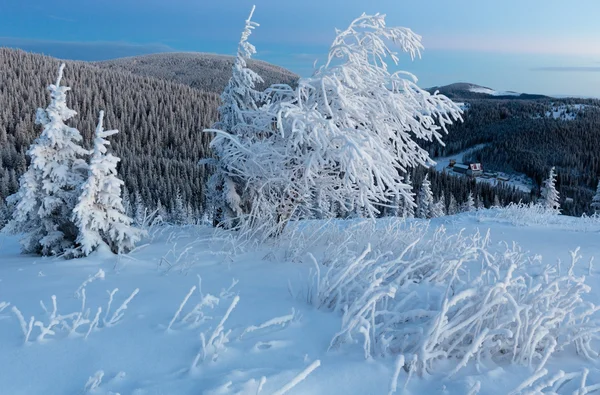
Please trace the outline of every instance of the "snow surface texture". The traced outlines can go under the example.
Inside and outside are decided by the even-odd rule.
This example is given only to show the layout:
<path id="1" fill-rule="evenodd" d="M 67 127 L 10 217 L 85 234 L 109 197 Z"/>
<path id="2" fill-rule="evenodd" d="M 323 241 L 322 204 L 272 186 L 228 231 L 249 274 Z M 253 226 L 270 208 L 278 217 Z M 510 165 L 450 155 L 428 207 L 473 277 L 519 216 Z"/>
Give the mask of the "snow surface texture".
<path id="1" fill-rule="evenodd" d="M 259 246 L 237 243 L 234 234 L 205 227 L 155 227 L 138 248 L 125 258 L 101 249 L 76 262 L 20 255 L 17 237 L 3 237 L 0 241 L 0 389 L 9 394 L 117 394 L 342 394 L 437 393 L 441 394 L 580 393 L 597 389 L 600 373 L 595 364 L 595 309 L 600 293 L 594 285 L 599 274 L 591 258 L 600 252 L 597 240 L 600 222 L 597 218 L 571 218 L 519 208 L 484 210 L 431 220 L 315 221 L 292 223 L 277 242 Z"/>

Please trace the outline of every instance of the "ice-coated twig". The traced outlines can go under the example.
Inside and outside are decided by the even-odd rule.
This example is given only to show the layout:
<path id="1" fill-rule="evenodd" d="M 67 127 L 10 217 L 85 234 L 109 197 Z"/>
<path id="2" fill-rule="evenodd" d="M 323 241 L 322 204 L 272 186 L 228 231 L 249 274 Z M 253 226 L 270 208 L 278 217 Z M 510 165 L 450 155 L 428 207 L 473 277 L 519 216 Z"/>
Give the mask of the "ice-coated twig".
<path id="1" fill-rule="evenodd" d="M 400 372 L 403 367 L 405 363 L 405 359 L 403 354 L 402 356 L 402 354 L 398 356 L 396 360 L 394 373 L 391 380 L 388 395 L 391 395 L 395 393 L 397 389 L 398 377 L 399 379 Z"/>
<path id="2" fill-rule="evenodd" d="M 6 302 L 0 302 L 0 313 L 5 309 L 10 306 L 10 303 Z"/>
<path id="3" fill-rule="evenodd" d="M 22 313 L 21 312 L 16 306 L 12 306 L 12 310 L 15 315 L 16 315 L 23 333 L 25 339 L 24 342 L 25 344 L 28 343 L 32 330 L 34 323 L 35 318 L 32 316 L 29 322 L 29 324 L 27 324 Z"/>
<path id="4" fill-rule="evenodd" d="M 102 370 L 98 370 L 93 376 L 89 377 L 86 383 L 84 388 L 84 392 L 89 393 L 96 390 L 101 386 L 102 380 L 104 376 L 104 371 Z"/>
<path id="5" fill-rule="evenodd" d="M 320 360 L 316 360 L 310 365 L 280 389 L 274 392 L 272 395 L 282 395 L 286 393 L 302 381 L 317 368 L 319 367 L 321 363 Z"/>
<path id="6" fill-rule="evenodd" d="M 252 325 L 252 326 L 246 328 L 239 337 L 242 338 L 245 334 L 264 329 L 270 327 L 275 326 L 279 326 L 284 327 L 294 320 L 295 316 L 295 310 L 293 307 L 291 314 L 271 319 L 257 326 Z"/>
<path id="7" fill-rule="evenodd" d="M 182 310 L 188 301 L 192 294 L 196 289 L 196 286 L 192 286 L 192 287 L 188 293 L 183 300 L 178 309 L 171 320 L 166 330 L 166 331 L 170 331 L 172 326 L 175 322 L 179 316 Z"/>
<path id="8" fill-rule="evenodd" d="M 134 297 L 138 294 L 140 288 L 136 288 L 132 293 L 121 305 L 113 314 L 111 318 L 108 322 L 105 322 L 105 326 L 109 327 L 114 325 L 118 323 L 122 318 L 124 314 L 124 312 L 128 307 L 128 305 Z"/>
<path id="9" fill-rule="evenodd" d="M 78 299 L 81 295 L 81 291 L 89 284 L 98 279 L 105 279 L 105 272 L 101 269 L 99 269 L 97 273 L 93 275 L 88 277 L 79 287 L 75 292 L 75 295 Z"/>

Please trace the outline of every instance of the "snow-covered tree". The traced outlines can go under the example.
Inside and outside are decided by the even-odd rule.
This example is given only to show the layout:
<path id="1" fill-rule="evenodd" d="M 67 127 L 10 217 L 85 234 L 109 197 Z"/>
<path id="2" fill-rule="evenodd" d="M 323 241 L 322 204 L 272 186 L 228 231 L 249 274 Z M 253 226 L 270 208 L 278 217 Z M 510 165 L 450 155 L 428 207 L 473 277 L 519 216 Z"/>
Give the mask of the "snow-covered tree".
<path id="1" fill-rule="evenodd" d="M 148 210 L 139 191 L 136 190 L 134 194 L 134 205 L 133 209 L 134 221 L 136 225 L 141 227 L 145 225 L 147 214 L 148 216 Z"/>
<path id="2" fill-rule="evenodd" d="M 171 214 L 172 221 L 174 224 L 183 225 L 189 222 L 187 209 L 182 197 L 180 189 L 177 189 Z"/>
<path id="3" fill-rule="evenodd" d="M 141 231 L 131 226 L 133 220 L 127 216 L 121 198 L 121 189 L 124 183 L 117 176 L 117 165 L 120 159 L 107 152 L 107 146 L 111 144 L 106 138 L 119 132 L 115 130 L 104 131 L 103 126 L 104 111 L 100 111 L 99 119 L 95 134 L 94 147 L 89 166 L 87 181 L 83 184 L 78 202 L 73 211 L 73 220 L 77 226 L 79 231 L 76 242 L 79 246 L 72 252 L 73 256 L 88 255 L 103 243 L 107 244 L 113 253 L 126 253 L 132 250 L 141 237 Z"/>
<path id="4" fill-rule="evenodd" d="M 595 194 L 590 205 L 595 214 L 600 214 L 600 180 L 599 182 Z"/>
<path id="5" fill-rule="evenodd" d="M 454 215 L 458 213 L 459 211 L 458 203 L 457 203 L 456 199 L 452 193 L 450 196 L 450 200 L 448 208 L 448 215 Z"/>
<path id="6" fill-rule="evenodd" d="M 398 55 L 387 46 L 393 42 L 413 58 L 419 55 L 422 48 L 420 37 L 407 28 L 386 27 L 384 15 L 363 15 L 339 32 L 330 49 L 327 61 L 310 77 L 300 79 L 296 88 L 278 85 L 268 89 L 264 105 L 239 127 L 261 137 L 249 140 L 230 133 L 218 132 L 213 145 L 222 144 L 221 140 L 228 140 L 227 151 L 217 156 L 233 158 L 227 162 L 229 173 L 236 174 L 255 192 L 249 201 L 253 224 L 261 226 L 270 221 L 275 221 L 274 227 L 281 226 L 291 217 L 290 208 L 312 203 L 319 190 L 330 199 L 333 207 L 340 207 L 342 212 L 350 212 L 355 206 L 362 207 L 368 217 L 379 215 L 379 207 L 389 205 L 396 196 L 411 200 L 411 189 L 400 176 L 414 166 L 432 164 L 427 152 L 415 140 L 440 141 L 449 124 L 460 119 L 461 109 L 445 96 L 424 91 L 417 86 L 416 77 L 409 73 L 389 71 L 389 63 L 398 64 Z"/>
<path id="7" fill-rule="evenodd" d="M 416 206 L 413 189 L 412 181 L 409 173 L 407 173 L 404 178 L 404 183 L 410 187 L 409 192 L 400 198 L 402 203 L 401 210 L 401 216 L 405 218 L 415 218 L 415 210 Z"/>
<path id="8" fill-rule="evenodd" d="M 476 210 L 475 203 L 472 192 L 469 192 L 467 199 L 464 203 L 462 207 L 462 211 L 465 212 L 471 212 Z"/>
<path id="9" fill-rule="evenodd" d="M 432 217 L 432 211 L 434 203 L 433 194 L 431 188 L 431 184 L 429 180 L 428 175 L 426 175 L 423 181 L 419 194 L 417 205 L 417 217 L 425 219 Z"/>
<path id="10" fill-rule="evenodd" d="M 553 166 L 550 170 L 548 178 L 544 181 L 544 185 L 542 189 L 542 204 L 546 209 L 555 211 L 558 213 L 560 208 L 559 197 L 559 192 L 557 191 L 555 186 L 556 180 L 555 168 Z"/>
<path id="11" fill-rule="evenodd" d="M 233 68 L 233 73 L 221 96 L 222 104 L 219 108 L 219 121 L 213 126 L 213 130 L 218 130 L 232 136 L 243 136 L 249 128 L 244 128 L 251 113 L 256 112 L 260 103 L 263 99 L 263 94 L 255 89 L 256 84 L 263 82 L 262 78 L 247 66 L 247 62 L 256 52 L 255 47 L 247 41 L 253 29 L 259 25 L 251 20 L 254 12 L 253 7 L 242 34 Z M 215 138 L 210 145 L 218 160 L 209 163 L 216 165 L 208 184 L 209 188 L 208 196 L 209 204 L 214 206 L 215 218 L 214 223 L 226 228 L 235 227 L 239 218 L 243 213 L 242 195 L 245 187 L 243 178 L 231 163 L 236 161 L 236 157 L 229 154 L 239 148 L 235 140 L 223 138 Z"/>
<path id="12" fill-rule="evenodd" d="M 441 217 L 446 215 L 445 198 L 443 194 L 442 194 L 439 200 L 432 205 L 432 207 L 431 216 L 435 218 L 437 217 Z"/>
<path id="13" fill-rule="evenodd" d="M 4 229 L 9 233 L 22 234 L 21 243 L 23 252 L 47 255 L 58 255 L 73 247 L 78 234 L 77 227 L 72 220 L 72 211 L 77 202 L 80 187 L 83 182 L 87 166 L 82 157 L 90 153 L 79 145 L 82 138 L 78 130 L 64 124 L 77 113 L 67 107 L 66 95 L 70 88 L 65 86 L 60 86 L 65 65 L 61 63 L 56 82 L 48 87 L 52 100 L 46 109 L 38 109 L 36 115 L 36 123 L 42 126 L 43 131 L 30 147 L 27 153 L 31 159 L 30 164 L 26 172 L 22 175 L 18 192 L 7 199 L 14 209 L 11 220 Z"/>
<path id="14" fill-rule="evenodd" d="M 493 206 L 496 207 L 501 207 L 501 205 L 498 195 L 494 195 L 494 199 Z"/>

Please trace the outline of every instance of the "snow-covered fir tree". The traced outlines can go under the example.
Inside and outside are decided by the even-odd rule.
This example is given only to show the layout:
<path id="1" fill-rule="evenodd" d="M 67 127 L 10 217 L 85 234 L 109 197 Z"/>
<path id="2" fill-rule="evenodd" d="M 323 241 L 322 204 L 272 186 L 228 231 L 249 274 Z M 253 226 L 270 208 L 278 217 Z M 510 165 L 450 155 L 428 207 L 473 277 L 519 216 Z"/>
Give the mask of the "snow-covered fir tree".
<path id="1" fill-rule="evenodd" d="M 432 211 L 434 202 L 433 195 L 431 188 L 431 184 L 427 174 L 424 179 L 419 193 L 417 205 L 417 217 L 425 219 L 432 217 Z"/>
<path id="2" fill-rule="evenodd" d="M 400 197 L 401 203 L 402 204 L 401 209 L 401 216 L 405 218 L 415 218 L 415 210 L 416 206 L 415 199 L 415 194 L 414 194 L 412 181 L 409 173 L 407 173 L 404 178 L 404 182 L 409 186 L 409 192 Z"/>
<path id="3" fill-rule="evenodd" d="M 450 196 L 450 199 L 448 207 L 448 215 L 454 215 L 458 213 L 459 211 L 459 207 L 456 199 L 454 195 L 452 193 Z"/>
<path id="4" fill-rule="evenodd" d="M 463 212 L 472 212 L 476 210 L 474 197 L 472 192 L 469 192 L 467 199 L 464 203 L 462 209 Z"/>
<path id="5" fill-rule="evenodd" d="M 263 100 L 263 94 L 255 89 L 256 84 L 263 82 L 262 78 L 247 66 L 247 62 L 256 52 L 255 47 L 247 41 L 255 27 L 260 26 L 251 20 L 255 8 L 253 7 L 242 34 L 233 68 L 233 73 L 221 96 L 222 104 L 219 108 L 219 121 L 213 126 L 213 130 L 243 139 L 249 128 L 244 128 L 251 113 L 257 111 L 259 103 Z M 212 149 L 217 158 L 215 162 L 207 162 L 215 165 L 215 170 L 208 183 L 208 192 L 207 197 L 210 205 L 214 207 L 214 224 L 229 228 L 237 226 L 238 218 L 244 214 L 242 198 L 245 186 L 243 180 L 232 164 L 237 160 L 235 156 L 231 156 L 231 150 L 238 148 L 238 141 L 225 138 L 215 138 L 211 144 Z M 245 194 L 252 196 L 251 191 Z"/>
<path id="6" fill-rule="evenodd" d="M 555 169 L 553 166 L 550 170 L 548 178 L 544 181 L 544 185 L 542 189 L 542 203 L 545 208 L 549 210 L 554 211 L 558 213 L 560 208 L 559 197 L 559 193 L 556 189 L 555 182 L 556 184 L 556 178 Z"/>
<path id="7" fill-rule="evenodd" d="M 501 204 L 499 198 L 497 194 L 495 194 L 494 197 L 493 207 L 501 207 Z"/>
<path id="8" fill-rule="evenodd" d="M 398 63 L 398 56 L 387 44 L 394 43 L 412 58 L 418 56 L 422 48 L 420 37 L 409 29 L 386 26 L 384 15 L 363 15 L 346 29 L 338 32 L 325 63 L 310 77 L 300 79 L 296 88 L 278 85 L 268 89 L 264 105 L 239 127 L 259 134 L 263 138 L 245 139 L 233 134 L 218 132 L 213 144 L 222 144 L 220 140 L 229 140 L 226 153 L 218 153 L 219 157 L 230 157 L 228 171 L 239 176 L 255 194 L 248 201 L 255 225 L 263 227 L 271 221 L 271 229 L 280 229 L 289 219 L 290 211 L 279 208 L 311 204 L 319 190 L 331 199 L 332 206 L 349 213 L 357 206 L 362 207 L 369 218 L 380 214 L 379 208 L 390 204 L 396 196 L 411 200 L 410 186 L 405 183 L 401 175 L 414 166 L 432 164 L 428 152 L 420 147 L 415 140 L 440 141 L 448 125 L 461 118 L 461 109 L 445 96 L 428 92 L 419 88 L 413 75 L 401 72 L 390 72 L 388 62 Z"/>
<path id="9" fill-rule="evenodd" d="M 35 122 L 43 127 L 42 133 L 30 147 L 27 153 L 31 160 L 27 171 L 22 175 L 18 192 L 7 199 L 13 210 L 12 218 L 4 229 L 9 233 L 22 234 L 21 243 L 23 252 L 47 255 L 59 255 L 73 247 L 78 234 L 78 228 L 72 220 L 72 211 L 76 204 L 87 167 L 82 157 L 90 153 L 79 145 L 83 137 L 77 129 L 64 124 L 77 113 L 67 107 L 66 95 L 70 88 L 60 85 L 65 65 L 61 63 L 56 82 L 48 87 L 52 100 L 46 109 L 38 108 Z"/>
<path id="10" fill-rule="evenodd" d="M 141 227 L 147 225 L 145 224 L 148 214 L 148 210 L 139 191 L 136 190 L 134 194 L 134 201 L 133 214 L 134 222 L 137 226 Z"/>
<path id="11" fill-rule="evenodd" d="M 439 200 L 432 205 L 431 216 L 431 217 L 435 218 L 444 216 L 446 215 L 445 198 L 443 194 L 442 194 Z"/>
<path id="12" fill-rule="evenodd" d="M 599 180 L 595 195 L 593 196 L 592 201 L 590 205 L 591 208 L 595 214 L 600 214 L 600 182 Z"/>
<path id="13" fill-rule="evenodd" d="M 81 189 L 81 194 L 73 211 L 73 220 L 78 227 L 77 248 L 71 252 L 73 256 L 88 255 L 104 242 L 113 253 L 127 253 L 133 249 L 136 242 L 140 240 L 142 232 L 132 226 L 133 220 L 127 216 L 121 199 L 121 190 L 124 182 L 117 177 L 117 165 L 120 159 L 107 152 L 107 146 L 111 144 L 106 138 L 119 132 L 115 130 L 104 131 L 103 126 L 104 112 L 101 110 L 95 134 L 94 146 L 88 170 L 88 177 Z"/>

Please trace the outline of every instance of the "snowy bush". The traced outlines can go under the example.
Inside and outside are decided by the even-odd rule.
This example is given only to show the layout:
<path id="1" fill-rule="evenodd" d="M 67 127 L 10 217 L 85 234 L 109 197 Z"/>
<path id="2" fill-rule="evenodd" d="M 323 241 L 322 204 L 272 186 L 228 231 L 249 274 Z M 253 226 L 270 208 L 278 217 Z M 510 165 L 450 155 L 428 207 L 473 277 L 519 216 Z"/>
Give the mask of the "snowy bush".
<path id="1" fill-rule="evenodd" d="M 415 140 L 440 141 L 449 124 L 461 119 L 461 109 L 445 96 L 428 92 L 419 88 L 414 75 L 404 72 L 392 72 L 388 69 L 398 63 L 398 55 L 387 45 L 392 43 L 414 59 L 422 49 L 421 38 L 409 29 L 386 26 L 384 15 L 362 15 L 337 35 L 331 47 L 325 64 L 310 77 L 300 79 L 297 88 L 276 84 L 267 90 L 264 105 L 254 111 L 242 112 L 234 132 L 210 129 L 216 135 L 211 145 L 219 148 L 217 165 L 241 181 L 242 195 L 232 193 L 239 190 L 226 184 L 221 188 L 230 192 L 225 200 L 238 208 L 237 220 L 248 236 L 280 234 L 290 219 L 303 213 L 326 217 L 358 213 L 362 216 L 375 217 L 383 206 L 391 206 L 397 201 L 412 202 L 414 194 L 402 175 L 411 167 L 433 164 L 428 154 Z M 247 78 L 239 92 L 252 88 L 251 80 Z"/>
<path id="2" fill-rule="evenodd" d="M 473 359 L 480 365 L 487 360 L 502 361 L 541 368 L 555 352 L 571 347 L 586 358 L 597 358 L 598 354 L 590 346 L 600 330 L 596 316 L 598 308 L 583 298 L 591 290 L 585 283 L 585 276 L 575 276 L 574 269 L 580 259 L 577 251 L 573 252 L 570 264 L 562 268 L 560 262 L 545 265 L 539 257 L 527 257 L 517 245 L 507 246 L 500 252 L 492 253 L 489 244 L 489 235 L 447 235 L 444 228 L 439 228 L 431 238 L 417 240 L 400 251 L 372 250 L 369 245 L 360 255 L 351 252 L 326 265 L 313 260 L 315 268 L 310 290 L 310 300 L 316 307 L 342 312 L 342 328 L 331 341 L 331 347 L 361 341 L 366 358 L 390 354 L 406 355 L 406 368 L 422 374 L 437 369 L 436 362 L 445 359 L 457 360 L 451 376 Z"/>
<path id="3" fill-rule="evenodd" d="M 484 222 L 492 221 L 497 222 L 506 222 L 518 226 L 525 226 L 540 225 L 544 226 L 551 225 L 566 229 L 570 229 L 576 231 L 583 231 L 600 230 L 600 216 L 596 215 L 589 216 L 585 215 L 580 218 L 571 217 L 558 214 L 557 210 L 547 207 L 541 203 L 511 203 L 507 206 L 503 207 L 497 207 L 487 210 L 479 210 L 476 215 L 479 221 Z"/>

